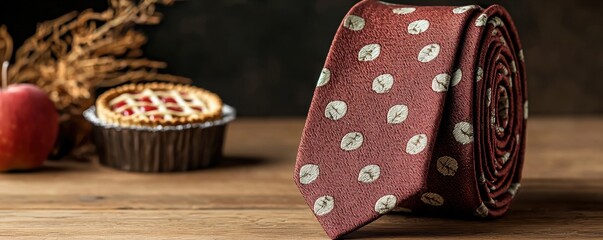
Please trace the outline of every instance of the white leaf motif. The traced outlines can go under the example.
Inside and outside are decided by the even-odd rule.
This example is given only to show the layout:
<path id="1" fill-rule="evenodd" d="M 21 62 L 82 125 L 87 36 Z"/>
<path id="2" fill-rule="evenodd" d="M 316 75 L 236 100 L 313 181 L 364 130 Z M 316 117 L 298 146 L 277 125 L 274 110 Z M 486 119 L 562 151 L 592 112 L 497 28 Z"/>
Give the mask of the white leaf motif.
<path id="1" fill-rule="evenodd" d="M 478 182 L 481 184 L 485 184 L 486 182 L 485 174 L 483 173 L 481 173 L 478 179 Z"/>
<path id="2" fill-rule="evenodd" d="M 457 69 L 452 75 L 451 82 L 450 81 L 451 86 L 455 86 L 459 84 L 462 79 L 462 71 L 461 69 Z"/>
<path id="3" fill-rule="evenodd" d="M 319 166 L 314 164 L 306 164 L 300 168 L 299 176 L 300 178 L 300 183 L 305 184 L 303 185 L 309 184 L 316 180 L 318 178 L 319 174 Z"/>
<path id="4" fill-rule="evenodd" d="M 427 144 L 427 136 L 424 134 L 420 134 L 413 136 L 407 143 L 406 148 L 406 152 L 412 155 L 413 155 L 417 154 L 421 152 L 426 148 Z"/>
<path id="5" fill-rule="evenodd" d="M 525 62 L 524 54 L 523 49 L 521 49 L 518 54 L 519 56 L 520 61 Z"/>
<path id="6" fill-rule="evenodd" d="M 444 156 L 437 159 L 437 169 L 442 175 L 447 176 L 454 176 L 456 173 L 458 169 L 458 164 L 457 160 L 449 156 Z"/>
<path id="7" fill-rule="evenodd" d="M 505 129 L 503 127 L 497 126 L 496 129 L 497 133 L 502 134 L 503 133 Z"/>
<path id="8" fill-rule="evenodd" d="M 318 80 L 317 87 L 320 87 L 325 85 L 330 81 L 331 73 L 329 69 L 325 68 L 323 68 L 320 75 Z"/>
<path id="9" fill-rule="evenodd" d="M 529 112 L 528 107 L 528 101 L 526 100 L 524 104 L 524 119 L 528 119 Z"/>
<path id="10" fill-rule="evenodd" d="M 478 82 L 482 80 L 483 78 L 484 72 L 483 68 L 479 67 L 478 68 L 476 74 L 476 82 Z"/>
<path id="11" fill-rule="evenodd" d="M 358 181 L 364 183 L 370 183 L 376 181 L 380 176 L 381 170 L 379 166 L 377 165 L 368 165 L 360 170 L 358 178 Z"/>
<path id="12" fill-rule="evenodd" d="M 453 132 L 454 138 L 460 143 L 464 145 L 473 142 L 473 127 L 470 123 L 466 122 L 460 122 L 455 125 Z"/>
<path id="13" fill-rule="evenodd" d="M 511 184 L 507 191 L 507 192 L 512 195 L 510 196 L 515 196 L 521 185 L 519 184 L 521 183 L 514 183 L 512 184 Z"/>
<path id="14" fill-rule="evenodd" d="M 358 60 L 361 61 L 372 61 L 374 60 L 380 55 L 381 47 L 379 44 L 368 44 L 361 48 L 361 49 L 358 54 Z"/>
<path id="15" fill-rule="evenodd" d="M 491 88 L 487 88 L 486 93 L 487 106 L 490 107 L 491 103 L 491 101 L 492 93 Z"/>
<path id="16" fill-rule="evenodd" d="M 385 93 L 389 91 L 392 88 L 394 79 L 392 75 L 390 74 L 382 74 L 374 79 L 373 81 L 372 88 L 376 93 Z"/>
<path id="17" fill-rule="evenodd" d="M 504 26 L 504 23 L 500 17 L 494 16 L 496 17 L 494 17 L 488 21 L 488 23 L 493 25 L 495 27 L 499 27 Z"/>
<path id="18" fill-rule="evenodd" d="M 422 19 L 423 20 L 418 20 L 410 23 L 407 28 L 408 32 L 408 33 L 416 35 L 424 32 L 428 29 L 430 25 L 429 21 Z"/>
<path id="19" fill-rule="evenodd" d="M 338 120 L 344 117 L 347 112 L 347 105 L 345 102 L 341 101 L 333 101 L 328 104 L 327 105 L 325 109 L 325 117 L 332 120 Z"/>
<path id="20" fill-rule="evenodd" d="M 510 75 L 509 74 L 509 71 L 507 67 L 505 66 L 503 66 L 502 69 L 502 73 L 506 76 Z"/>
<path id="21" fill-rule="evenodd" d="M 433 60 L 439 55 L 440 50 L 440 46 L 441 45 L 433 43 L 435 44 L 430 44 L 422 48 L 418 55 L 418 59 L 419 61 L 424 63 L 429 62 Z"/>
<path id="22" fill-rule="evenodd" d="M 432 81 L 432 90 L 436 92 L 443 92 L 447 91 L 450 84 L 450 82 L 451 76 L 447 74 L 443 73 L 441 74 L 436 75 Z"/>
<path id="23" fill-rule="evenodd" d="M 349 15 L 344 21 L 343 26 L 353 31 L 359 31 L 363 29 L 365 25 L 365 19 L 364 19 L 361 17 L 354 15 Z"/>
<path id="24" fill-rule="evenodd" d="M 491 109 L 490 115 L 490 119 L 491 127 L 494 128 L 496 123 L 496 111 L 495 109 Z"/>
<path id="25" fill-rule="evenodd" d="M 401 123 L 405 121 L 408 115 L 408 107 L 405 105 L 399 104 L 401 105 L 395 105 L 390 108 L 387 114 L 387 122 L 390 124 L 397 124 Z"/>
<path id="26" fill-rule="evenodd" d="M 421 197 L 421 201 L 429 205 L 436 206 L 441 206 L 444 204 L 444 200 L 443 197 L 436 193 L 435 193 L 427 192 L 429 193 L 424 193 Z"/>
<path id="27" fill-rule="evenodd" d="M 334 199 L 332 196 L 326 195 L 321 197 L 320 197 L 315 201 L 313 209 L 315 214 L 318 216 L 322 216 L 327 214 L 333 210 L 334 206 Z"/>
<path id="28" fill-rule="evenodd" d="M 476 20 L 475 22 L 475 26 L 480 27 L 486 25 L 488 18 L 489 17 L 485 14 L 481 14 Z"/>
<path id="29" fill-rule="evenodd" d="M 391 211 L 395 207 L 397 199 L 394 195 L 386 195 L 377 200 L 377 201 L 375 205 L 375 211 L 380 214 L 384 214 Z"/>
<path id="30" fill-rule="evenodd" d="M 395 14 L 402 15 L 403 15 L 411 13 L 415 11 L 417 9 L 415 8 L 409 8 L 405 7 L 403 8 L 396 8 L 391 11 Z"/>
<path id="31" fill-rule="evenodd" d="M 364 139 L 363 135 L 361 133 L 357 132 L 351 132 L 347 134 L 342 138 L 340 146 L 342 150 L 348 151 L 352 151 L 357 149 L 361 147 L 363 143 Z"/>
<path id="32" fill-rule="evenodd" d="M 481 205 L 476 209 L 475 216 L 476 214 L 476 216 L 484 218 L 488 216 L 489 212 L 489 210 L 482 201 Z"/>
<path id="33" fill-rule="evenodd" d="M 505 163 L 506 165 L 506 163 L 510 158 L 510 154 L 509 152 L 505 152 L 501 158 L 501 159 L 504 165 Z"/>
<path id="34" fill-rule="evenodd" d="M 384 1 L 379 1 L 379 3 L 380 3 L 387 6 L 393 6 L 398 5 L 398 4 L 386 2 Z"/>
<path id="35" fill-rule="evenodd" d="M 464 13 L 469 10 L 478 7 L 475 5 L 467 5 L 469 6 L 464 6 L 455 8 L 452 10 L 454 14 L 460 14 Z"/>

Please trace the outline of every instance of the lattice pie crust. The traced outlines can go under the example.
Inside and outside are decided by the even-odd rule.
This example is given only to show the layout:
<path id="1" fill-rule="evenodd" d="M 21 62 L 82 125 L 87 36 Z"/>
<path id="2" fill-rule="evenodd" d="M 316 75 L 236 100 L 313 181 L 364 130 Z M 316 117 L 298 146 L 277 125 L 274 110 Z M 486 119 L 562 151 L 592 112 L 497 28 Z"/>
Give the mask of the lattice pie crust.
<path id="1" fill-rule="evenodd" d="M 104 93 L 97 99 L 96 104 L 98 117 L 103 121 L 109 123 L 124 126 L 155 126 L 178 125 L 204 122 L 214 120 L 221 117 L 222 105 L 221 99 L 215 94 L 203 89 L 187 85 L 174 84 L 170 83 L 148 83 L 146 84 L 130 84 L 121 86 L 110 90 Z"/>

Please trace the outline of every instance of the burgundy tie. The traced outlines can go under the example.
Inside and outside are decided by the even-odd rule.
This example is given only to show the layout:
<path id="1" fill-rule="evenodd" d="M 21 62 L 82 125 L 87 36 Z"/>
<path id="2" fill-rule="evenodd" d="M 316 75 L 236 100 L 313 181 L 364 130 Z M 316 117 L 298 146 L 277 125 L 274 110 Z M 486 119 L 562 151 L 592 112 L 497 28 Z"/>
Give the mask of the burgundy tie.
<path id="1" fill-rule="evenodd" d="M 523 53 L 514 24 L 505 9 L 496 5 L 483 9 L 477 6 L 451 7 L 426 7 L 397 5 L 371 0 L 359 2 L 349 11 L 335 37 L 314 94 L 299 150 L 295 172 L 295 180 L 306 201 L 330 237 L 337 238 L 364 225 L 393 210 L 453 216 L 499 217 L 506 212 L 520 185 L 527 114 L 527 94 Z"/>

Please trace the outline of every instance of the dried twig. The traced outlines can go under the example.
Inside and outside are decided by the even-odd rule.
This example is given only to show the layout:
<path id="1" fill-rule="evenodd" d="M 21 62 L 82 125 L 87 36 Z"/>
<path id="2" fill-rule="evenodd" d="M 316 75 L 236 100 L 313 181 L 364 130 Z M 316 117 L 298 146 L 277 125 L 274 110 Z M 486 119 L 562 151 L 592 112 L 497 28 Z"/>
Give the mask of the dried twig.
<path id="1" fill-rule="evenodd" d="M 2 25 L 1 27 L 0 25 L 0 57 L 2 62 L 7 61 L 9 60 L 12 54 L 13 44 L 12 38 L 8 32 L 6 26 Z"/>
<path id="2" fill-rule="evenodd" d="M 109 9 L 99 13 L 87 10 L 80 13 L 72 12 L 56 19 L 40 23 L 35 34 L 24 42 L 15 55 L 15 60 L 9 72 L 10 83 L 34 83 L 47 92 L 61 114 L 80 114 L 93 103 L 92 99 L 94 90 L 99 87 L 108 87 L 131 81 L 158 80 L 180 82 L 189 82 L 187 78 L 165 74 L 158 74 L 157 69 L 166 68 L 166 63 L 139 58 L 141 54 L 140 48 L 146 41 L 145 35 L 131 28 L 136 24 L 158 24 L 162 16 L 154 10 L 157 4 L 170 5 L 174 0 L 109 0 Z M 9 59 L 12 53 L 12 39 L 3 25 L 0 29 L 0 58 Z"/>

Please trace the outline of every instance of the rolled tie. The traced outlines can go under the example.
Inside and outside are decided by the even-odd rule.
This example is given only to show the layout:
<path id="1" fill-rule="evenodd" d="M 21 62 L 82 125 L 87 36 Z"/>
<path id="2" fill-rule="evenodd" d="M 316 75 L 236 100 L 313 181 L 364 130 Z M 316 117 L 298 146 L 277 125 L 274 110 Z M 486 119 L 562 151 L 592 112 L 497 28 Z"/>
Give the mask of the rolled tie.
<path id="1" fill-rule="evenodd" d="M 349 11 L 336 34 L 317 84 L 300 144 L 295 171 L 295 181 L 312 211 L 330 237 L 337 238 L 358 228 L 391 211 L 411 211 L 416 213 L 465 217 L 494 218 L 504 215 L 519 188 L 525 148 L 525 132 L 528 107 L 525 71 L 523 52 L 515 26 L 506 10 L 496 4 L 485 9 L 475 5 L 458 7 L 440 6 L 407 6 L 368 0 L 357 4 Z"/>

